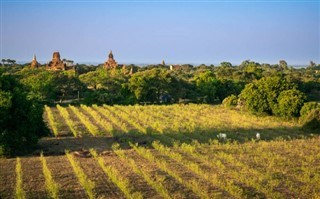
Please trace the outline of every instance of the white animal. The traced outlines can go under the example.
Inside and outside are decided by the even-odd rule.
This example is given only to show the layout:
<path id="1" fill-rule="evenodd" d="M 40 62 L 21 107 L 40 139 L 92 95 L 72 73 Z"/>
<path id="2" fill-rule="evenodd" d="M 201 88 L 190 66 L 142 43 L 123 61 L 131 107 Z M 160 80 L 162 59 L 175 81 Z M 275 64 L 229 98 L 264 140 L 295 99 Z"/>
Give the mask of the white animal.
<path id="1" fill-rule="evenodd" d="M 261 136 L 260 137 L 260 133 L 256 133 L 256 139 L 259 140 L 260 140 Z"/>
<path id="2" fill-rule="evenodd" d="M 227 134 L 223 133 L 220 133 L 217 135 L 218 139 L 223 139 L 224 141 L 227 137 Z"/>

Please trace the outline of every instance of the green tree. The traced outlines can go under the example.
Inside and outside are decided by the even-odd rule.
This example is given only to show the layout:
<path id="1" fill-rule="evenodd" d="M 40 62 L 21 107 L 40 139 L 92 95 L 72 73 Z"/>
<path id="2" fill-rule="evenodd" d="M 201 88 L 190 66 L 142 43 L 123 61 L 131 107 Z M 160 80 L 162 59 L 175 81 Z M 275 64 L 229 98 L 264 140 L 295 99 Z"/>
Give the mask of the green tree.
<path id="1" fill-rule="evenodd" d="M 86 90 L 86 86 L 75 76 L 74 75 L 70 75 L 63 73 L 58 73 L 56 74 L 55 75 L 54 80 L 52 83 L 53 90 L 55 91 L 55 96 L 61 101 L 65 99 L 74 99 L 78 97 L 78 94 L 83 92 Z"/>
<path id="2" fill-rule="evenodd" d="M 0 74 L 0 155 L 11 155 L 24 150 L 28 149 L 36 144 L 39 137 L 46 135 L 49 132 L 45 125 L 42 117 L 43 113 L 43 107 L 39 105 L 36 101 L 27 99 L 27 95 L 22 85 L 15 79 L 11 76 L 2 74 Z"/>
<path id="3" fill-rule="evenodd" d="M 159 103 L 163 100 L 161 98 L 173 96 L 176 98 L 180 97 L 174 92 L 176 87 L 178 83 L 177 79 L 171 75 L 170 71 L 165 69 L 153 68 L 153 69 L 135 73 L 129 80 L 129 85 L 128 87 L 131 92 L 133 92 L 137 100 L 141 102 L 146 102 Z"/>
<path id="4" fill-rule="evenodd" d="M 221 102 L 227 97 L 231 95 L 239 95 L 242 90 L 243 90 L 245 83 L 241 81 L 231 80 L 224 79 L 218 81 L 217 92 L 217 97 Z"/>
<path id="5" fill-rule="evenodd" d="M 226 68 L 231 68 L 232 66 L 233 65 L 229 62 L 222 62 L 221 61 L 220 66 Z"/>
<path id="6" fill-rule="evenodd" d="M 56 94 L 54 86 L 54 82 L 58 71 L 50 71 L 46 70 L 43 68 L 32 69 L 28 68 L 25 68 L 15 74 L 19 77 L 20 81 L 25 87 L 28 92 L 27 96 L 29 100 L 48 101 L 55 99 L 57 97 Z"/>
<path id="7" fill-rule="evenodd" d="M 244 101 L 247 109 L 253 112 L 260 113 L 266 113 L 271 115 L 276 113 L 278 106 L 278 98 L 281 92 L 284 91 L 297 88 L 297 86 L 286 79 L 280 76 L 276 76 L 272 77 L 265 77 L 259 80 L 252 83 L 247 84 L 240 94 L 240 99 Z"/>
<path id="8" fill-rule="evenodd" d="M 121 72 L 121 69 L 111 70 L 107 70 L 100 68 L 95 71 L 88 72 L 79 76 L 80 80 L 85 84 L 86 84 L 89 89 L 85 94 L 84 103 L 89 104 L 94 104 L 92 103 L 101 104 L 132 104 L 134 100 L 132 95 L 127 85 L 126 84 L 128 81 L 129 76 Z"/>
<path id="9" fill-rule="evenodd" d="M 279 66 L 281 70 L 287 70 L 288 69 L 288 65 L 286 61 L 284 60 L 280 60 L 279 62 Z"/>
<path id="10" fill-rule="evenodd" d="M 297 117 L 300 115 L 300 111 L 304 103 L 306 97 L 305 96 L 302 92 L 296 89 L 289 89 L 291 90 L 286 90 L 281 92 L 277 100 L 278 102 L 277 107 L 274 111 L 277 116 L 287 117 L 289 118 L 293 117 Z"/>
<path id="11" fill-rule="evenodd" d="M 27 98 L 32 100 L 32 99 L 45 102 L 52 102 L 56 100 L 71 99 L 76 99 L 78 96 L 78 92 L 83 92 L 86 88 L 84 84 L 76 77 L 75 72 L 71 70 L 67 71 L 55 71 L 45 70 L 45 68 L 32 69 L 28 67 L 16 73 L 15 74 L 19 77 L 20 81 L 25 87 L 28 92 Z"/>
<path id="12" fill-rule="evenodd" d="M 220 64 L 221 66 L 217 68 L 216 74 L 218 79 L 232 79 L 232 75 L 235 69 L 230 62 L 223 62 Z"/>
<path id="13" fill-rule="evenodd" d="M 102 68 L 96 69 L 98 70 L 88 72 L 79 76 L 80 81 L 81 81 L 86 84 L 89 88 L 95 89 L 99 89 L 99 88 L 103 87 L 103 82 L 107 80 L 109 78 L 107 72 L 107 71 Z"/>
<path id="14" fill-rule="evenodd" d="M 197 76 L 194 78 L 200 98 L 202 99 L 201 101 L 209 103 L 213 103 L 217 97 L 218 84 L 219 84 L 218 80 L 216 79 L 214 74 L 210 71 L 206 71 L 206 72 L 201 73 Z"/>

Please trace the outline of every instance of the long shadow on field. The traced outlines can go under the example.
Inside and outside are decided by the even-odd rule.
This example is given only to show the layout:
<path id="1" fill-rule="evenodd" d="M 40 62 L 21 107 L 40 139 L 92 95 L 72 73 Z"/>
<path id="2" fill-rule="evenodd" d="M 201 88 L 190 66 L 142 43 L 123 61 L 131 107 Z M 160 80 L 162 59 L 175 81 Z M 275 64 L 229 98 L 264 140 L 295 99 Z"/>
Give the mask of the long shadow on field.
<path id="1" fill-rule="evenodd" d="M 59 137 L 55 138 L 51 137 L 41 139 L 38 144 L 39 145 L 39 149 L 35 151 L 34 150 L 33 156 L 34 155 L 38 156 L 42 150 L 45 155 L 64 155 L 66 150 L 74 151 L 85 150 L 92 148 L 93 148 L 99 151 L 106 151 L 111 150 L 111 145 L 115 142 L 114 138 L 110 137 L 91 137 L 87 136 L 89 137 Z"/>
<path id="2" fill-rule="evenodd" d="M 133 143 L 137 143 L 146 147 L 150 147 L 153 141 L 158 140 L 163 144 L 167 146 L 172 146 L 174 142 L 185 143 L 191 143 L 196 141 L 200 143 L 208 143 L 213 140 L 223 143 L 236 141 L 242 143 L 249 141 L 256 140 L 256 134 L 259 133 L 262 140 L 267 140 L 267 141 L 280 139 L 284 139 L 288 140 L 311 136 L 299 128 L 280 128 L 272 129 L 274 128 L 260 129 L 243 129 L 245 128 L 219 130 L 213 129 L 202 129 L 200 128 L 195 131 L 191 132 L 186 131 L 182 132 L 173 132 L 169 130 L 162 133 L 157 132 L 151 128 L 147 128 L 147 135 L 136 131 L 132 131 L 128 133 L 119 134 L 114 137 L 103 137 L 105 136 L 97 137 L 89 136 L 77 138 L 73 137 L 44 138 L 39 141 L 39 147 L 32 155 L 38 156 L 42 150 L 45 155 L 64 155 L 65 150 L 76 151 L 84 151 L 93 148 L 99 152 L 112 150 L 112 144 L 119 143 L 123 149 L 129 148 L 129 142 Z M 221 133 L 225 133 L 228 139 L 218 139 L 217 135 Z"/>

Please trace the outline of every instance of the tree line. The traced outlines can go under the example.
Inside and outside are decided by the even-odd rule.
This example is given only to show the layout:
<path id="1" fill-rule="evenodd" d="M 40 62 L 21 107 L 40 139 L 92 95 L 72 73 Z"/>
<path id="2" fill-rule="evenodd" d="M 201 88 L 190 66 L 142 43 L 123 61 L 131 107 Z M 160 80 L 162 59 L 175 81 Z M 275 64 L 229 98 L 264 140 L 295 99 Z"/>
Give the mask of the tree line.
<path id="1" fill-rule="evenodd" d="M 9 66 L 0 66 L 0 91 L 1 96 L 0 105 L 0 153 L 11 153 L 10 150 L 20 142 L 33 143 L 47 131 L 42 121 L 43 105 L 51 105 L 65 102 L 77 104 L 106 104 L 110 105 L 119 104 L 123 105 L 138 104 L 202 103 L 217 104 L 223 103 L 227 107 L 239 107 L 257 114 L 273 115 L 285 118 L 290 118 L 303 116 L 307 127 L 311 129 L 319 128 L 320 119 L 319 115 L 320 87 L 320 65 L 313 62 L 306 68 L 292 68 L 283 59 L 276 65 L 262 64 L 249 60 L 245 60 L 240 65 L 234 66 L 229 62 L 223 62 L 218 66 L 202 64 L 198 66 L 187 64 L 176 67 L 171 70 L 170 66 L 162 64 L 142 67 L 134 65 L 119 66 L 115 69 L 105 69 L 102 65 L 92 66 L 75 64 L 74 70 L 62 71 L 53 71 L 47 70 L 43 67 L 32 69 L 29 64 Z M 13 123 L 21 122 L 21 130 L 15 129 Z M 11 141 L 12 132 L 19 132 Z"/>

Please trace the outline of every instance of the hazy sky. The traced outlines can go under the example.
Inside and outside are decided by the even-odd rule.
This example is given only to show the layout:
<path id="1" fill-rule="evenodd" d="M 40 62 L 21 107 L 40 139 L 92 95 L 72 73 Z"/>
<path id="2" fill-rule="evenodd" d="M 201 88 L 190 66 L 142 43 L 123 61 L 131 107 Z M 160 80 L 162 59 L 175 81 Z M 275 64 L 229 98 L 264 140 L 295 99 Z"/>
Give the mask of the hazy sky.
<path id="1" fill-rule="evenodd" d="M 51 60 L 53 51 L 59 51 L 62 58 L 72 59 L 77 63 L 86 62 L 104 62 L 107 58 L 109 50 L 113 50 L 115 59 L 120 63 L 128 62 L 135 63 L 160 63 L 163 59 L 168 63 L 211 63 L 216 64 L 226 60 L 236 64 L 248 59 L 262 63 L 277 63 L 282 58 L 290 64 L 309 64 L 310 60 L 320 63 L 320 1 L 287 1 L 283 0 L 263 1 L 178 1 L 111 1 L 105 0 L 83 1 L 79 0 L 73 1 L 62 0 L 58 1 L 22 0 L 1 0 L 1 58 L 12 59 L 19 61 L 31 61 L 33 54 L 37 55 L 37 60 L 46 62 Z"/>

